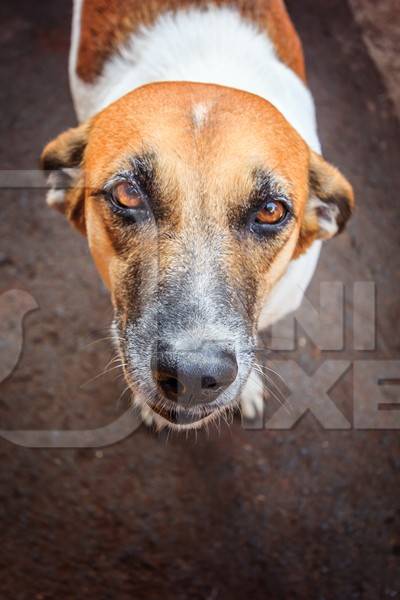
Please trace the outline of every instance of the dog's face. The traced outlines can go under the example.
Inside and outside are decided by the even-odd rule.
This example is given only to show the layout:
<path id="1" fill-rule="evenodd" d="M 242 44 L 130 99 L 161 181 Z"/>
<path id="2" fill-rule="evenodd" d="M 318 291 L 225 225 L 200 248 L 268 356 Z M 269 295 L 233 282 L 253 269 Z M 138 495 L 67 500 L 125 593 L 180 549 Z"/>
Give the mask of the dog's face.
<path id="1" fill-rule="evenodd" d="M 219 86 L 179 83 L 149 85 L 130 93 L 84 125 L 66 132 L 47 146 L 42 156 L 44 169 L 54 171 L 50 177 L 53 189 L 48 195 L 87 236 L 94 261 L 111 294 L 115 311 L 114 331 L 128 381 L 138 398 L 170 422 L 184 426 L 195 426 L 233 404 L 251 371 L 258 317 L 271 289 L 284 273 L 290 260 L 304 252 L 315 239 L 330 237 L 342 229 L 354 203 L 351 187 L 339 172 L 312 151 L 274 107 L 257 96 Z"/>

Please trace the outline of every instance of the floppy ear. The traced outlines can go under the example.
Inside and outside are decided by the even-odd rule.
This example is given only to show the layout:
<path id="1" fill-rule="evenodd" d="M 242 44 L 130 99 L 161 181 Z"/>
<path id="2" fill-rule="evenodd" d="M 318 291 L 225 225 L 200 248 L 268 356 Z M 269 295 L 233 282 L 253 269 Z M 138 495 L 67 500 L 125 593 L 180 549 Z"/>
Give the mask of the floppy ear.
<path id="1" fill-rule="evenodd" d="M 82 166 L 90 126 L 86 123 L 80 126 L 68 130 L 60 135 L 46 146 L 41 156 L 41 166 L 47 172 L 49 188 L 47 196 L 47 203 L 61 212 L 83 233 L 85 233 L 84 210 L 84 182 Z"/>
<path id="2" fill-rule="evenodd" d="M 354 196 L 352 187 L 345 177 L 334 167 L 313 151 L 310 151 L 309 176 L 309 195 L 303 219 L 298 246 L 298 254 L 304 251 L 315 239 L 327 240 L 342 232 L 354 209 Z"/>

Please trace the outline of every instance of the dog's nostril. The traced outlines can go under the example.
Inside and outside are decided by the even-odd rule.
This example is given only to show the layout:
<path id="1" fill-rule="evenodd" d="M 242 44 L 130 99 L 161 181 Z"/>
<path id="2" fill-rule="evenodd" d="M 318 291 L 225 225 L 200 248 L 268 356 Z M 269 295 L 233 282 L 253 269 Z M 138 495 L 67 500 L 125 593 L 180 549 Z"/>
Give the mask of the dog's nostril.
<path id="1" fill-rule="evenodd" d="M 183 406 L 191 406 L 211 403 L 226 389 L 235 381 L 238 371 L 238 367 L 235 355 L 222 349 L 216 344 L 210 344 L 197 350 L 192 350 L 185 352 L 158 351 L 153 357 L 151 366 L 154 380 L 159 390 L 164 397 L 175 403 L 179 403 Z"/>
<path id="2" fill-rule="evenodd" d="M 210 376 L 206 376 L 201 378 L 201 388 L 204 389 L 215 389 L 218 385 L 218 383 L 214 377 Z"/>
<path id="3" fill-rule="evenodd" d="M 185 388 L 183 384 L 175 377 L 165 373 L 161 372 L 157 374 L 157 378 L 158 384 L 162 390 L 169 399 L 176 399 L 180 394 L 184 394 Z"/>

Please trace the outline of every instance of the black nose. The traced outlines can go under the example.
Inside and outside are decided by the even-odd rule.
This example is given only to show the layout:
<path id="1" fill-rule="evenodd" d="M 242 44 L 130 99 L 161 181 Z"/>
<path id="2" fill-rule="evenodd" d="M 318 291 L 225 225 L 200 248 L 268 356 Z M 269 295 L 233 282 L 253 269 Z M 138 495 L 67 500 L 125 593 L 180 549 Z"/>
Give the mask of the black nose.
<path id="1" fill-rule="evenodd" d="M 236 358 L 234 354 L 221 348 L 217 345 L 209 345 L 205 348 L 183 352 L 159 351 L 152 361 L 152 368 L 153 376 L 164 396 L 172 401 L 187 405 L 206 404 L 211 402 L 229 386 L 236 378 L 238 370 Z"/>

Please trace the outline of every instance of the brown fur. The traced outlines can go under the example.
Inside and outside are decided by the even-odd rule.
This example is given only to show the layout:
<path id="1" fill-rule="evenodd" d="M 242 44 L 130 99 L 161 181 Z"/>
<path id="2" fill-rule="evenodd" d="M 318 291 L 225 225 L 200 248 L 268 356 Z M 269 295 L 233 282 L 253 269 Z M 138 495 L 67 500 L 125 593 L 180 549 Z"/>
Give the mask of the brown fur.
<path id="1" fill-rule="evenodd" d="M 205 7 L 211 4 L 209 0 L 84 0 L 82 15 L 81 35 L 78 55 L 77 72 L 80 78 L 91 84 L 101 73 L 105 62 L 126 40 L 128 36 L 142 25 L 151 25 L 162 12 L 191 7 Z M 245 18 L 256 24 L 261 30 L 265 30 L 271 38 L 282 61 L 305 82 L 305 70 L 302 46 L 282 0 L 213 0 L 212 4 L 219 6 L 237 6 Z"/>
<path id="2" fill-rule="evenodd" d="M 339 234 L 343 230 L 354 209 L 354 196 L 352 188 L 350 184 L 337 169 L 327 162 L 320 156 L 315 153 L 311 153 L 309 167 L 309 195 L 317 197 L 327 204 L 333 203 L 339 208 L 339 214 L 337 220 Z M 316 239 L 326 239 L 330 236 L 324 236 L 320 230 L 317 215 L 315 211 L 306 209 L 304 215 L 297 245 L 293 258 L 296 258 L 305 252 Z"/>
<path id="3" fill-rule="evenodd" d="M 224 233 L 228 227 L 227 214 L 249 196 L 252 184 L 251 175 L 255 168 L 273 169 L 276 176 L 287 183 L 292 192 L 300 219 L 303 212 L 307 188 L 308 147 L 272 106 L 255 96 L 218 87 L 187 84 L 157 84 L 139 89 L 107 109 L 95 119 L 86 152 L 87 185 L 97 190 L 119 169 L 128 167 L 130 158 L 145 151 L 155 152 L 158 158 L 162 201 L 169 204 L 170 217 L 165 226 L 170 231 L 191 230 L 193 238 L 211 222 Z M 243 277 L 243 260 L 248 264 L 251 277 L 261 283 L 258 292 L 261 301 L 267 290 L 273 283 L 265 276 L 273 259 L 281 249 L 283 241 L 266 247 L 250 240 L 238 243 L 232 242 L 230 263 L 226 265 L 226 272 L 232 281 L 240 281 Z M 110 275 L 106 257 L 108 253 L 102 246 L 106 238 L 106 231 L 98 217 L 98 200 L 87 196 L 86 214 L 89 243 L 96 256 L 103 257 L 102 272 L 104 278 Z M 212 106 L 207 123 L 201 131 L 195 131 L 191 121 L 192 105 L 201 101 Z M 174 263 L 176 250 L 173 243 L 167 241 L 157 249 L 160 262 L 160 271 L 165 270 L 170 262 Z M 131 241 L 132 252 L 146 255 L 154 252 L 154 238 L 146 236 L 139 243 Z M 120 277 L 114 270 L 114 281 L 111 273 L 111 288 L 115 293 Z M 297 239 L 297 232 L 295 227 L 290 234 Z M 293 149 L 287 156 L 287 144 Z M 113 265 L 119 259 L 114 255 Z M 114 235 L 119 235 L 114 227 Z"/>
<path id="4" fill-rule="evenodd" d="M 298 134 L 271 104 L 255 95 L 214 85 L 179 83 L 159 83 L 145 86 L 125 96 L 92 119 L 90 123 L 63 134 L 45 149 L 43 157 L 44 165 L 51 168 L 66 162 L 69 153 L 75 165 L 78 155 L 77 140 L 81 141 L 81 155 L 86 190 L 84 199 L 81 192 L 73 189 L 68 192 L 66 212 L 72 220 L 78 216 L 78 226 L 86 231 L 95 262 L 116 303 L 121 290 L 127 263 L 139 263 L 142 256 L 159 254 L 161 271 L 168 266 L 179 268 L 176 258 L 176 250 L 169 234 L 186 232 L 195 239 L 210 225 L 227 239 L 228 255 L 225 266 L 227 275 L 237 288 L 250 289 L 249 293 L 257 298 L 254 310 L 260 309 L 265 296 L 284 271 L 290 259 L 303 253 L 319 235 L 317 216 L 305 209 L 310 191 L 330 203 L 336 200 L 351 209 L 353 200 L 351 187 L 339 172 L 311 151 Z M 93 190 L 100 190 L 109 179 L 121 170 L 129 169 L 132 157 L 146 153 L 156 156 L 158 200 L 168 217 L 159 221 L 157 239 L 148 232 L 128 235 L 126 228 L 112 215 L 106 202 L 93 195 Z M 254 173 L 258 168 L 271 173 L 293 202 L 296 219 L 282 235 L 265 243 L 257 241 L 250 235 L 232 235 L 228 215 L 244 209 L 254 185 Z M 193 106 L 200 102 L 210 108 L 203 126 L 199 129 L 193 120 Z M 162 242 L 164 229 L 168 237 Z"/>

